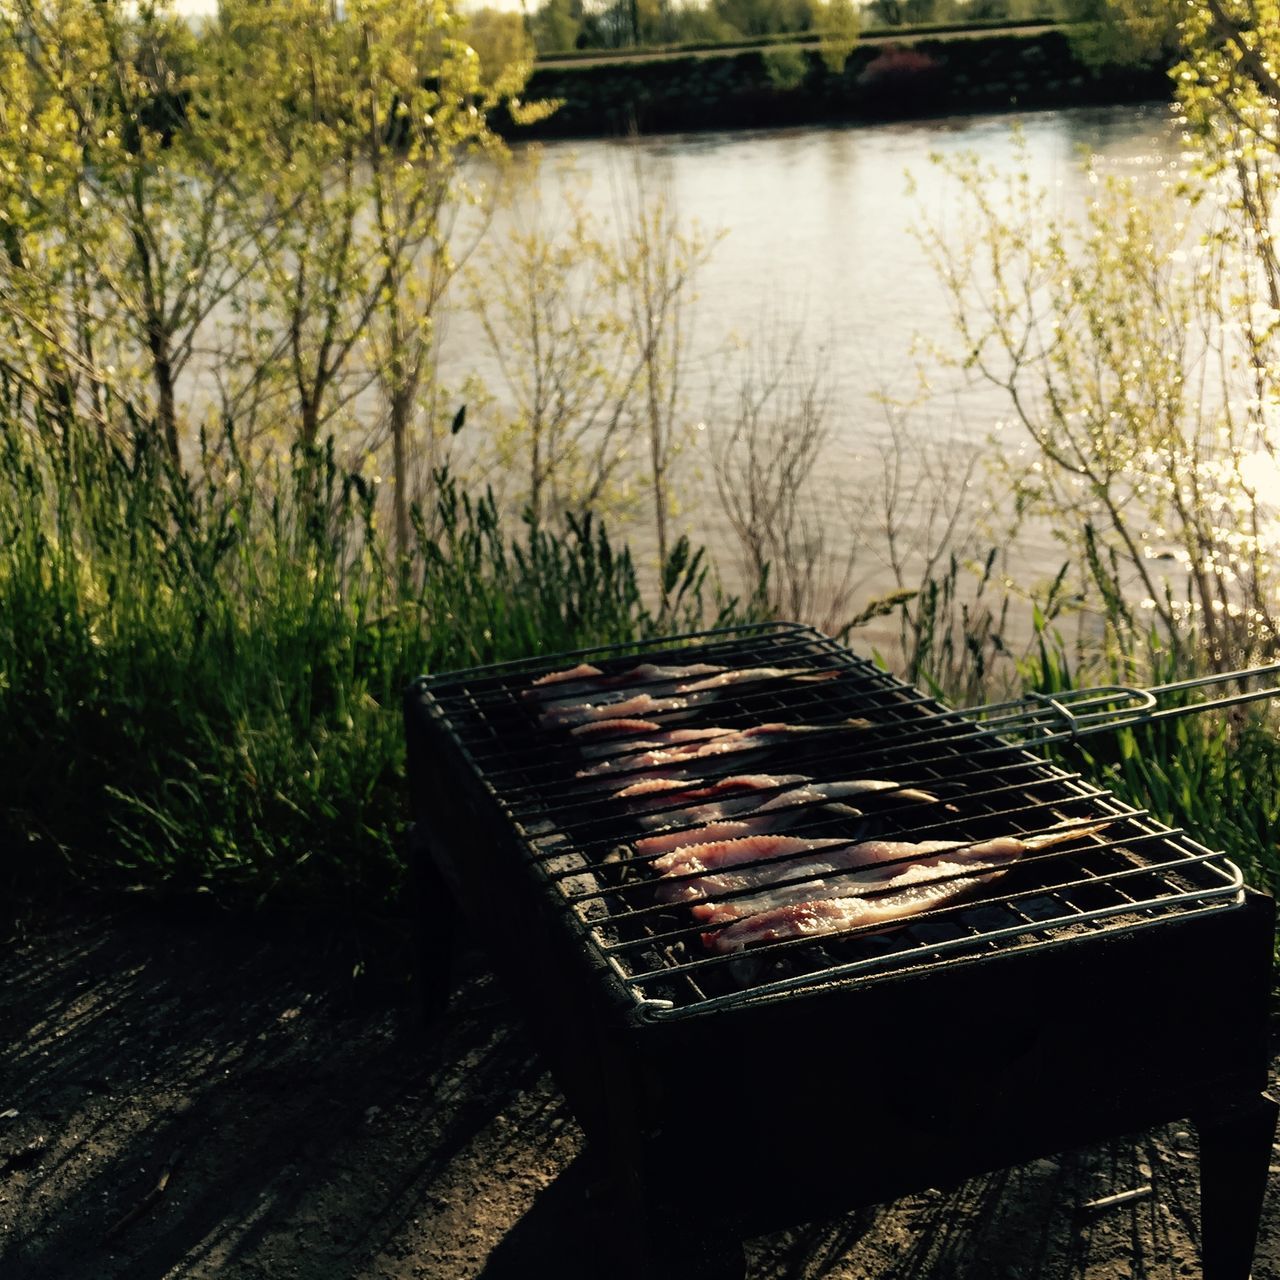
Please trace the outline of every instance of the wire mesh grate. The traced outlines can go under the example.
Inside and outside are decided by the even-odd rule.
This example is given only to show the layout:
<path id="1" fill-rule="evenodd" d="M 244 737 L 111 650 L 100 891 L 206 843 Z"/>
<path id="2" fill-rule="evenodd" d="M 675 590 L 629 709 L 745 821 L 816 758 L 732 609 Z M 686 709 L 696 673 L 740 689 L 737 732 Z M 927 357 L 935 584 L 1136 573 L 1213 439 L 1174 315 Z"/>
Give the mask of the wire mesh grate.
<path id="1" fill-rule="evenodd" d="M 1241 874 L 1227 859 L 1001 735 L 1002 705 L 990 723 L 946 707 L 808 628 L 777 623 L 512 663 L 425 679 L 419 685 L 450 748 L 503 816 L 526 870 L 541 881 L 634 1000 L 653 1017 L 680 1017 L 834 981 L 870 981 L 907 969 L 1039 947 L 1067 945 L 1114 930 L 1152 927 L 1165 919 L 1224 909 L 1241 897 Z M 780 828 L 808 852 L 789 847 L 750 861 L 773 892 L 804 902 L 808 892 L 874 901 L 902 890 L 890 877 L 881 889 L 838 879 L 859 874 L 859 851 L 875 845 L 947 845 L 938 857 L 985 850 L 1011 838 L 1031 844 L 1007 864 L 931 876 L 930 885 L 954 884 L 957 894 L 888 924 L 878 917 L 821 935 L 774 938 L 724 953 L 680 893 L 707 873 L 672 871 L 662 852 L 738 839 L 732 824 L 763 817 L 762 836 Z M 639 688 L 651 706 L 603 738 L 574 732 L 564 713 L 609 712 L 601 687 L 621 705 Z M 686 668 L 696 663 L 728 670 L 724 682 L 690 696 L 679 691 L 696 683 L 678 672 L 638 679 L 639 664 Z M 730 911 L 759 891 L 750 884 L 716 893 L 715 912 Z M 922 855 L 906 849 L 880 862 L 893 875 L 920 863 Z M 549 685 L 534 682 L 582 663 L 599 674 Z M 833 802 L 826 796 L 856 782 L 876 785 Z"/>

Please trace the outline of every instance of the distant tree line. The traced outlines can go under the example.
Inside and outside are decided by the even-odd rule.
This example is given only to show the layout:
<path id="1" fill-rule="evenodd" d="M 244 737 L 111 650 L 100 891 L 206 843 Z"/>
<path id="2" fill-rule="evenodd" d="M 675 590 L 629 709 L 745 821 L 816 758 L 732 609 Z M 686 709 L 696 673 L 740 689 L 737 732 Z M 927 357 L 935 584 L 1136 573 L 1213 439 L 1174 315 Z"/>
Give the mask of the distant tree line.
<path id="1" fill-rule="evenodd" d="M 540 55 L 579 49 L 615 49 L 628 47 L 726 41 L 791 33 L 800 34 L 828 30 L 833 19 L 847 25 L 847 16 L 833 14 L 831 0 L 675 0 L 548 0 L 521 16 L 482 10 L 472 19 L 488 31 L 500 26 L 511 30 L 522 25 Z M 873 0 L 860 6 L 853 0 L 842 3 L 863 26 L 899 26 L 938 23 L 1049 18 L 1069 20 L 1088 17 L 1095 0 Z"/>

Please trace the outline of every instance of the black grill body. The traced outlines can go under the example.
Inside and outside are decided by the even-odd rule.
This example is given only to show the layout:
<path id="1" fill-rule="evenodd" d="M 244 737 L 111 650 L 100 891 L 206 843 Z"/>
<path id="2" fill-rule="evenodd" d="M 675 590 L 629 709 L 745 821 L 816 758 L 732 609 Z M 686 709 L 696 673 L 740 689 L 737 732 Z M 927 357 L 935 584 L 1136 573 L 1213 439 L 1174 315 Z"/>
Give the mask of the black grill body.
<path id="1" fill-rule="evenodd" d="M 437 972 L 453 909 L 517 993 L 559 1083 L 608 1172 L 618 1198 L 617 1239 L 637 1276 L 741 1277 L 740 1239 L 1176 1119 L 1193 1120 L 1201 1135 L 1203 1271 L 1208 1280 L 1247 1280 L 1266 1179 L 1277 1109 L 1266 1095 L 1273 903 L 1245 889 L 1195 898 L 1197 868 L 1171 882 L 1169 911 L 1147 907 L 1079 927 L 1051 926 L 984 941 L 980 902 L 959 911 L 981 919 L 974 937 L 899 951 L 825 948 L 778 983 L 750 959 L 725 967 L 744 975 L 741 994 L 667 1004 L 633 982 L 599 941 L 614 936 L 566 901 L 565 882 L 548 875 L 529 832 L 527 788 L 499 785 L 475 751 L 491 671 L 417 682 L 407 693 L 406 715 L 424 939 Z M 576 759 L 551 743 L 532 777 L 552 795 L 558 755 L 569 778 Z M 679 662 L 735 654 L 735 636 L 675 650 Z M 515 669 L 502 688 L 522 688 L 538 672 L 574 665 L 572 656 Z M 791 627 L 773 634 L 828 654 L 831 642 Z M 932 716 L 945 710 L 901 685 L 891 692 Z M 493 758 L 502 761 L 524 749 L 517 738 Z M 1142 854 L 1159 862 L 1169 849 Z"/>

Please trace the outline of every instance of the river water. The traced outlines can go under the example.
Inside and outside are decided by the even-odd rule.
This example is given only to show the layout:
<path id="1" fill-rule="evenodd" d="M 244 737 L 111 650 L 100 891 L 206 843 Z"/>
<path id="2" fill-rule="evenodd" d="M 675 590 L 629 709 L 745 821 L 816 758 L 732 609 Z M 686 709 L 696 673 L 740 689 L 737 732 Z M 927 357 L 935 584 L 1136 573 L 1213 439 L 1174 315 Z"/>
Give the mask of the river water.
<path id="1" fill-rule="evenodd" d="M 874 516 L 892 436 L 882 396 L 905 397 L 917 388 L 921 341 L 957 348 L 947 295 L 910 228 L 924 221 L 945 230 L 957 216 L 956 190 L 930 158 L 968 153 L 1004 171 L 1017 163 L 1009 116 L 978 116 L 886 125 L 703 134 L 549 145 L 539 181 L 555 188 L 557 164 L 569 159 L 592 180 L 587 200 L 606 223 L 615 213 L 619 175 L 637 165 L 647 190 L 664 190 L 684 221 L 696 221 L 706 233 L 724 232 L 699 278 L 686 417 L 692 447 L 685 460 L 681 526 L 710 548 L 732 582 L 737 549 L 711 482 L 708 440 L 724 427 L 733 399 L 726 375 L 735 343 L 783 342 L 781 334 L 802 328 L 801 347 L 821 364 L 831 394 L 828 427 L 812 506 L 825 538 L 826 570 L 837 577 L 851 548 L 857 553 L 856 587 L 849 599 L 857 605 L 895 585 L 882 533 Z M 1043 111 L 1019 118 L 1031 180 L 1047 190 L 1050 210 L 1074 212 L 1089 195 L 1081 153 L 1091 153 L 1100 171 L 1131 174 L 1154 187 L 1169 179 L 1178 152 L 1177 128 L 1164 105 Z M 996 426 L 1009 410 L 998 391 L 962 386 L 955 375 L 933 371 L 929 397 L 904 416 L 912 442 L 896 450 L 908 491 L 920 464 L 944 469 L 956 495 L 968 453 L 989 451 Z M 1062 561 L 1050 530 L 1026 531 L 1008 564 L 1015 576 L 1051 575 Z M 927 514 L 938 501 L 937 484 L 907 500 L 899 547 L 931 541 Z M 475 359 L 475 348 L 467 340 L 450 352 L 445 367 Z M 627 531 L 641 550 L 652 546 L 642 521 Z M 981 520 L 977 502 L 961 519 L 962 534 Z"/>

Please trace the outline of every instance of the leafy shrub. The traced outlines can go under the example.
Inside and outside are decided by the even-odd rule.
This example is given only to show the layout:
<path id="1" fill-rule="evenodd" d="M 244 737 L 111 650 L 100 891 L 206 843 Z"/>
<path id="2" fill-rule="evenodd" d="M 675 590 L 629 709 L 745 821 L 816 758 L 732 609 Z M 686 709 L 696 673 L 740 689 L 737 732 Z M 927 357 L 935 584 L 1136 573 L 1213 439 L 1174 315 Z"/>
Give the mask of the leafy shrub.
<path id="1" fill-rule="evenodd" d="M 804 82 L 808 73 L 808 62 L 804 51 L 795 45 L 785 45 L 764 50 L 760 55 L 769 81 L 776 90 L 783 91 L 795 90 Z"/>
<path id="2" fill-rule="evenodd" d="M 858 86 L 868 92 L 887 97 L 904 98 L 931 88 L 936 82 L 942 66 L 938 61 L 926 53 L 913 49 L 890 45 L 882 51 L 863 68 L 857 79 Z"/>

